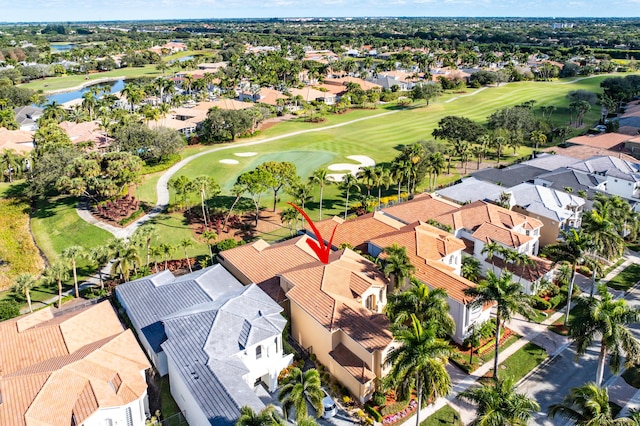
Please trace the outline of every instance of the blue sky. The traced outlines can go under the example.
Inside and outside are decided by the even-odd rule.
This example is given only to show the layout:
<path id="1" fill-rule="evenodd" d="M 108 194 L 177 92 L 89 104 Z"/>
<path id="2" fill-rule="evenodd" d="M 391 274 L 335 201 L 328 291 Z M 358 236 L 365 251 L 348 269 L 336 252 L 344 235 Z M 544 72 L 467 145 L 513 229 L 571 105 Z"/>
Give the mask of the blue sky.
<path id="1" fill-rule="evenodd" d="M 443 0 L 0 0 L 0 22 L 38 21 L 117 20 L 157 19 L 271 17 L 332 16 L 487 16 L 559 17 L 583 16 L 598 17 L 640 17 L 640 0 Z"/>

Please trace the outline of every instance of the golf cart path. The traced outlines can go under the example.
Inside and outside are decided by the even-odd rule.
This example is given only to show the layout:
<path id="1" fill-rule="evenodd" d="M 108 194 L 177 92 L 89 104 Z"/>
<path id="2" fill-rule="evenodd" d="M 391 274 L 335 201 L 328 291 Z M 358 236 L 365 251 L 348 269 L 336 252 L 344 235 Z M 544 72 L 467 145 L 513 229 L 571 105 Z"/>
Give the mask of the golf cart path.
<path id="1" fill-rule="evenodd" d="M 360 118 L 332 125 L 309 129 L 301 130 L 273 137 L 236 144 L 231 144 L 223 146 L 211 148 L 186 158 L 180 161 L 165 171 L 159 179 L 156 186 L 157 198 L 156 204 L 150 212 L 125 227 L 121 228 L 108 224 L 97 219 L 93 216 L 86 206 L 79 205 L 76 210 L 79 216 L 85 221 L 93 225 L 105 230 L 113 235 L 117 238 L 128 238 L 143 224 L 165 210 L 169 203 L 170 197 L 168 186 L 169 180 L 184 166 L 195 159 L 215 152 L 252 146 L 263 144 L 286 138 L 308 133 L 319 132 L 349 125 L 363 121 L 373 119 L 403 111 L 411 108 L 405 108 Z"/>

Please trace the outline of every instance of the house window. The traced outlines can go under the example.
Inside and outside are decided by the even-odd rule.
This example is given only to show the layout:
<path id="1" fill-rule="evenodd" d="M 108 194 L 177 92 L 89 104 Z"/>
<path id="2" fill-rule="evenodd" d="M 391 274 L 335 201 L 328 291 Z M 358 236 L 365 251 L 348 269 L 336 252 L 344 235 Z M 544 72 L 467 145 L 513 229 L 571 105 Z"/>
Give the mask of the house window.
<path id="1" fill-rule="evenodd" d="M 376 299 L 375 295 L 369 295 L 366 300 L 366 308 L 370 310 L 375 310 L 376 308 Z"/>
<path id="2" fill-rule="evenodd" d="M 256 359 L 261 359 L 262 357 L 262 349 L 261 345 L 260 345 L 256 347 Z"/>
<path id="3" fill-rule="evenodd" d="M 275 348 L 275 353 L 278 353 L 278 341 L 277 336 L 274 340 Z"/>

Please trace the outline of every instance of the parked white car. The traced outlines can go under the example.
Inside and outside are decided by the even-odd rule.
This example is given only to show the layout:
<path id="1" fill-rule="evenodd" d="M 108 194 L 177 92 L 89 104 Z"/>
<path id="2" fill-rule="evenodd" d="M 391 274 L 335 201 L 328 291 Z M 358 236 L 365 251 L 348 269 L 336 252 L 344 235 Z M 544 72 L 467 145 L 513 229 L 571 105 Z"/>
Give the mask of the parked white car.
<path id="1" fill-rule="evenodd" d="M 334 400 L 332 398 L 324 388 L 321 388 L 323 395 L 322 403 L 324 411 L 323 412 L 322 417 L 326 419 L 333 417 L 337 414 L 337 407 Z M 308 402 L 312 404 L 307 394 L 306 396 Z"/>

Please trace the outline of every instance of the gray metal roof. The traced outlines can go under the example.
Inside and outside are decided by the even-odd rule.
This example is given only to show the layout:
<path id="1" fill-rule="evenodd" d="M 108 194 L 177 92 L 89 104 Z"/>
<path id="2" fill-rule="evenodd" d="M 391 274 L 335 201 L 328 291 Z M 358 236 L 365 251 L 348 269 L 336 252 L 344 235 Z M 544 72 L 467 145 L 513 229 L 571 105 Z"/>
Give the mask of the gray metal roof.
<path id="1" fill-rule="evenodd" d="M 587 173 L 618 178 L 633 182 L 637 182 L 640 181 L 640 164 L 630 162 L 616 157 L 608 156 L 596 156 L 569 166 L 570 168 L 582 171 Z"/>
<path id="2" fill-rule="evenodd" d="M 286 324 L 286 320 L 281 315 L 282 308 L 257 286 L 254 284 L 230 291 L 216 300 L 193 308 L 165 319 L 164 324 L 168 338 L 162 345 L 163 350 L 172 361 L 192 394 L 212 425 L 233 425 L 238 417 L 240 408 L 247 405 L 258 411 L 264 408 L 264 404 L 241 377 L 248 371 L 238 356 L 245 348 L 263 340 L 280 335 Z"/>
<path id="3" fill-rule="evenodd" d="M 127 314 L 140 328 L 155 352 L 161 352 L 160 345 L 166 338 L 161 322 L 163 318 L 201 304 L 215 300 L 231 290 L 241 288 L 242 284 L 238 281 L 222 265 L 216 265 L 177 278 L 168 270 L 117 286 L 116 292 L 127 308 Z"/>
<path id="4" fill-rule="evenodd" d="M 555 170 L 562 167 L 566 167 L 581 161 L 575 158 L 563 155 L 552 154 L 546 153 L 542 153 L 538 154 L 536 158 L 524 162 L 520 164 L 522 164 L 535 167 L 544 169 L 548 171 Z"/>
<path id="5" fill-rule="evenodd" d="M 523 183 L 512 188 L 508 191 L 512 194 L 512 202 L 527 209 L 527 211 L 558 221 L 562 221 L 572 216 L 573 212 L 566 207 L 577 207 L 585 205 L 585 200 L 575 195 L 551 188 L 527 183 Z"/>
<path id="6" fill-rule="evenodd" d="M 463 204 L 467 202 L 472 202 L 480 200 L 494 200 L 498 199 L 501 193 L 508 190 L 508 188 L 489 182 L 479 180 L 473 177 L 463 179 L 461 183 L 438 190 L 436 193 L 441 196 L 450 200 Z"/>
<path id="7" fill-rule="evenodd" d="M 572 169 L 560 168 L 560 169 L 549 172 L 539 176 L 534 181 L 535 184 L 545 186 L 562 191 L 568 187 L 573 188 L 574 193 L 583 190 L 587 191 L 590 198 L 594 192 L 601 192 L 593 190 L 599 183 L 594 177 L 586 173 Z"/>
<path id="8" fill-rule="evenodd" d="M 516 164 L 503 169 L 491 168 L 479 170 L 479 171 L 472 173 L 472 177 L 481 180 L 494 183 L 509 188 L 524 182 L 531 181 L 536 177 L 547 172 L 547 170 L 542 168 L 531 166 L 524 164 Z"/>

